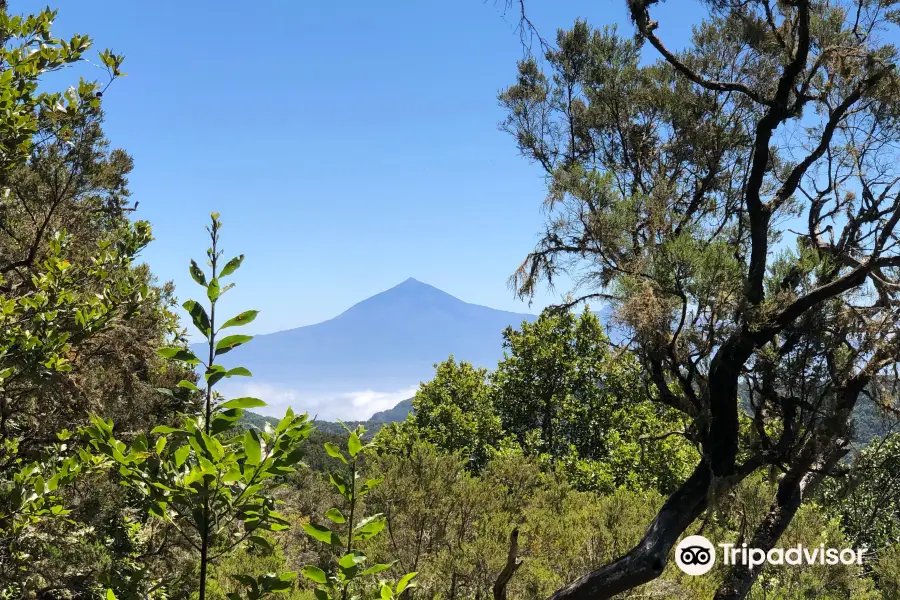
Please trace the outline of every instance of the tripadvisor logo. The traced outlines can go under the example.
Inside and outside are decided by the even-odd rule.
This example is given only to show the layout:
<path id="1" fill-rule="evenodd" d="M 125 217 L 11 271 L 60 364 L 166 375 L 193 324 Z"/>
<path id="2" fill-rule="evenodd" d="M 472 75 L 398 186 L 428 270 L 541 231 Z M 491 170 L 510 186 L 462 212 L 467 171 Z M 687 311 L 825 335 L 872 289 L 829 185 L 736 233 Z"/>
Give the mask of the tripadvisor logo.
<path id="1" fill-rule="evenodd" d="M 757 548 L 748 548 L 747 544 L 738 545 L 730 543 L 717 544 L 721 551 L 723 565 L 744 565 L 752 569 L 764 564 L 783 565 L 819 564 L 824 565 L 861 565 L 866 548 L 852 549 L 825 548 L 824 544 L 810 549 L 799 544 L 790 548 L 773 548 L 767 551 Z M 711 570 L 716 561 L 716 549 L 706 537 L 694 535 L 683 539 L 676 548 L 675 559 L 677 566 L 686 574 L 695 576 L 704 574 Z"/>
<path id="2" fill-rule="evenodd" d="M 676 548 L 675 558 L 677 566 L 686 574 L 695 576 L 704 574 L 711 570 L 715 563 L 716 557 L 715 549 L 713 545 L 706 537 L 696 535 L 685 537 Z"/>

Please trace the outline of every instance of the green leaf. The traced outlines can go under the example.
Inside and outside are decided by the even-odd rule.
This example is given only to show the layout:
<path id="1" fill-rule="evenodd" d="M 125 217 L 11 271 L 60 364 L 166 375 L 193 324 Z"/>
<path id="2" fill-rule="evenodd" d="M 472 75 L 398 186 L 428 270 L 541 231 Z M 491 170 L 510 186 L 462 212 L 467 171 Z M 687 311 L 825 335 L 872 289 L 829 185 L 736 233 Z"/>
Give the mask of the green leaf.
<path id="1" fill-rule="evenodd" d="M 203 454 L 198 453 L 197 459 L 200 466 L 201 470 L 204 475 L 216 475 L 218 471 L 215 465 L 209 460 L 202 455 Z"/>
<path id="2" fill-rule="evenodd" d="M 351 456 L 352 457 L 356 457 L 361 450 L 362 446 L 361 442 L 356 432 L 350 434 L 348 441 L 348 450 Z"/>
<path id="3" fill-rule="evenodd" d="M 165 512 L 166 504 L 163 502 L 150 504 L 148 508 L 148 512 L 152 515 L 162 519 L 166 519 L 166 510 Z"/>
<path id="4" fill-rule="evenodd" d="M 267 405 L 265 402 L 259 399 L 251 397 L 243 397 L 230 400 L 220 405 L 219 409 L 231 409 L 235 408 L 240 409 L 245 409 L 263 407 Z"/>
<path id="5" fill-rule="evenodd" d="M 340 524 L 345 523 L 346 519 L 339 509 L 335 508 L 330 508 L 324 515 L 333 522 Z"/>
<path id="6" fill-rule="evenodd" d="M 176 450 L 174 454 L 176 467 L 179 468 L 183 465 L 187 458 L 190 452 L 190 447 L 187 445 L 183 445 Z"/>
<path id="7" fill-rule="evenodd" d="M 338 474 L 334 473 L 330 473 L 329 475 L 331 483 L 338 489 L 339 493 L 346 497 L 347 495 L 347 485 L 343 478 Z"/>
<path id="8" fill-rule="evenodd" d="M 181 380 L 177 385 L 177 387 L 187 389 L 195 392 L 199 392 L 200 390 L 193 382 L 186 380 Z"/>
<path id="9" fill-rule="evenodd" d="M 244 367 L 236 367 L 229 370 L 225 373 L 225 377 L 228 378 L 235 376 L 244 376 L 251 377 L 252 373 L 248 369 Z"/>
<path id="10" fill-rule="evenodd" d="M 267 553 L 271 553 L 274 549 L 271 543 L 263 537 L 254 535 L 247 538 L 249 542 L 254 544 L 264 549 Z"/>
<path id="11" fill-rule="evenodd" d="M 396 587 L 396 591 L 398 595 L 402 593 L 406 588 L 410 587 L 410 583 L 414 577 L 419 573 L 417 572 L 410 572 L 403 576 L 398 582 Z"/>
<path id="12" fill-rule="evenodd" d="M 207 286 L 207 295 L 210 301 L 214 302 L 218 299 L 221 294 L 221 290 L 218 282 L 218 278 L 214 278 Z"/>
<path id="13" fill-rule="evenodd" d="M 175 347 L 165 347 L 157 349 L 157 354 L 163 358 L 184 362 L 193 365 L 199 364 L 201 362 L 190 349 Z"/>
<path id="14" fill-rule="evenodd" d="M 302 575 L 308 579 L 314 582 L 321 584 L 325 584 L 328 582 L 326 573 L 322 570 L 316 567 L 312 566 L 305 566 L 301 571 Z"/>
<path id="15" fill-rule="evenodd" d="M 324 445 L 326 452 L 331 456 L 340 460 L 347 465 L 347 460 L 338 446 L 330 442 L 326 442 Z"/>
<path id="16" fill-rule="evenodd" d="M 276 428 L 276 432 L 279 433 L 285 432 L 294 420 L 294 414 L 291 408 L 289 406 L 286 411 L 285 415 L 279 422 Z"/>
<path id="17" fill-rule="evenodd" d="M 359 576 L 363 576 L 375 574 L 386 570 L 391 568 L 393 563 L 389 564 L 385 564 L 376 564 L 370 567 L 359 573 Z"/>
<path id="18" fill-rule="evenodd" d="M 226 376 L 226 369 L 221 365 L 214 364 L 207 368 L 204 375 L 208 386 L 212 386 Z"/>
<path id="19" fill-rule="evenodd" d="M 222 278 L 231 274 L 239 268 L 244 259 L 244 255 L 243 254 L 230 260 L 226 264 L 223 268 L 220 275 Z"/>
<path id="20" fill-rule="evenodd" d="M 223 411 L 217 411 L 212 424 L 211 431 L 213 435 L 217 435 L 233 427 L 236 422 L 241 418 L 243 411 L 239 409 L 228 409 Z"/>
<path id="21" fill-rule="evenodd" d="M 248 430 L 243 437 L 243 445 L 247 463 L 251 465 L 258 465 L 261 459 L 261 448 L 257 433 L 253 430 Z"/>
<path id="22" fill-rule="evenodd" d="M 107 589 L 106 596 L 106 600 L 116 600 L 116 597 L 112 589 Z"/>
<path id="23" fill-rule="evenodd" d="M 214 438 L 201 431 L 202 440 L 206 449 L 210 455 L 216 462 L 221 461 L 224 456 L 224 449 L 220 442 Z"/>
<path id="24" fill-rule="evenodd" d="M 355 538 L 361 540 L 365 540 L 373 537 L 382 531 L 386 524 L 385 518 L 381 515 L 375 515 L 360 522 L 360 524 L 356 527 L 354 535 Z"/>
<path id="25" fill-rule="evenodd" d="M 369 492 L 372 488 L 381 483 L 384 480 L 380 478 L 374 478 L 366 481 L 359 489 L 359 494 L 360 496 L 364 495 Z"/>
<path id="26" fill-rule="evenodd" d="M 239 463 L 234 463 L 226 473 L 223 477 L 222 481 L 225 483 L 229 483 L 233 482 L 238 481 L 242 478 L 243 474 L 241 472 Z"/>
<path id="27" fill-rule="evenodd" d="M 165 425 L 161 425 L 156 427 L 151 430 L 151 434 L 168 434 L 180 432 L 183 432 L 183 430 L 170 427 Z"/>
<path id="28" fill-rule="evenodd" d="M 316 600 L 331 600 L 331 598 L 326 590 L 319 588 L 315 588 L 313 591 Z"/>
<path id="29" fill-rule="evenodd" d="M 270 592 L 284 592 L 290 590 L 291 586 L 290 582 L 274 580 L 267 576 L 266 577 L 266 581 L 264 589 Z"/>
<path id="30" fill-rule="evenodd" d="M 191 260 L 190 273 L 192 278 L 200 285 L 205 287 L 207 284 L 204 272 L 200 268 L 194 260 Z"/>
<path id="31" fill-rule="evenodd" d="M 354 551 L 343 556 L 337 563 L 346 570 L 357 565 L 365 561 L 367 557 L 362 552 Z"/>
<path id="32" fill-rule="evenodd" d="M 194 300 L 188 300 L 181 305 L 191 316 L 193 323 L 202 334 L 208 339 L 211 332 L 210 321 L 208 316 L 203 306 Z"/>
<path id="33" fill-rule="evenodd" d="M 215 350 L 215 355 L 218 356 L 226 353 L 237 347 L 246 343 L 253 339 L 253 336 L 243 335 L 232 335 L 224 337 L 216 343 Z"/>
<path id="34" fill-rule="evenodd" d="M 259 310 L 249 310 L 241 313 L 231 319 L 227 320 L 220 328 L 221 329 L 228 328 L 226 327 L 242 326 L 253 322 L 259 313 Z"/>
<path id="35" fill-rule="evenodd" d="M 335 546 L 342 546 L 339 536 L 334 533 L 330 530 L 324 527 L 311 523 L 305 523 L 303 526 L 304 531 L 311 537 L 321 542 Z"/>
<path id="36" fill-rule="evenodd" d="M 388 584 L 382 583 L 380 590 L 380 598 L 383 600 L 390 600 L 393 596 L 393 592 Z"/>
<path id="37" fill-rule="evenodd" d="M 166 437 L 159 437 L 155 445 L 155 450 L 157 455 L 161 455 L 166 445 L 167 441 Z"/>

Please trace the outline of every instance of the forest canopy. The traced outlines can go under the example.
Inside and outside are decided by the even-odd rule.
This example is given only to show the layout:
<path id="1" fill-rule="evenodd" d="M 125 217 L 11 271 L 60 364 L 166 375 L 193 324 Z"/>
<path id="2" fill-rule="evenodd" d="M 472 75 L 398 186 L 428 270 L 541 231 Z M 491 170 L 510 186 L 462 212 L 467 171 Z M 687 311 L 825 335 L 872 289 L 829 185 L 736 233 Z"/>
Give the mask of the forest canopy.
<path id="1" fill-rule="evenodd" d="M 450 354 L 417 389 L 409 417 L 370 432 L 361 422 L 327 430 L 297 411 L 264 420 L 247 412 L 265 407 L 264 398 L 224 396 L 220 383 L 252 374 L 219 358 L 254 339 L 243 332 L 260 311 L 223 314 L 220 300 L 239 280 L 245 255 L 226 251 L 228 230 L 216 212 L 209 218 L 205 261 L 184 257 L 191 289 L 158 281 L 139 254 L 152 240 L 151 224 L 135 218 L 128 180 L 134 161 L 104 135 L 103 94 L 121 84 L 123 56 L 100 50 L 104 81 L 80 81 L 60 93 L 46 91 L 49 74 L 94 58 L 89 36 L 55 37 L 53 9 L 17 16 L 0 2 L 0 499 L 0 598 L 49 600 L 90 599 L 520 600 L 601 598 L 893 600 L 900 597 L 900 450 L 898 384 L 900 294 L 897 49 L 887 41 L 900 11 L 892 1 L 709 0 L 686 48 L 670 50 L 652 0 L 628 0 L 631 33 L 578 21 L 520 61 L 499 97 L 514 144 L 545 175 L 547 221 L 537 245 L 510 279 L 523 299 L 565 276 L 576 283 L 568 301 L 501 333 L 503 357 L 496 365 L 474 365 Z M 865 548 L 864 564 L 748 565 L 717 563 L 707 575 L 694 578 L 678 569 L 671 554 L 680 540 L 700 533 L 711 541 L 768 549 L 790 546 Z M 533 26 L 522 2 L 522 31 Z M 187 326 L 203 347 L 188 344 Z"/>

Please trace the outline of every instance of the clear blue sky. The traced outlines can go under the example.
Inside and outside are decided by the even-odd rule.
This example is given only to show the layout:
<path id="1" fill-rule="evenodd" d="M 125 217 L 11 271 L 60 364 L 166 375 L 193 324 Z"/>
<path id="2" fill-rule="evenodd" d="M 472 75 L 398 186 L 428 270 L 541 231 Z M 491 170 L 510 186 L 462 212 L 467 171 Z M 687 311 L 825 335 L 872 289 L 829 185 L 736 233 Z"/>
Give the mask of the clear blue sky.
<path id="1" fill-rule="evenodd" d="M 367 2 L 118 2 L 83 0 L 61 3 L 56 34 L 87 33 L 95 39 L 96 49 L 107 47 L 126 55 L 126 76 L 105 94 L 106 130 L 114 145 L 126 149 L 137 162 L 130 184 L 140 217 L 152 222 L 156 240 L 143 256 L 161 280 L 175 280 L 181 301 L 197 294 L 186 272 L 189 258 L 203 259 L 208 213 L 222 212 L 226 253 L 248 255 L 225 310 L 252 308 L 263 310 L 251 332 L 265 333 L 329 319 L 356 302 L 413 276 L 465 300 L 507 310 L 536 312 L 567 290 L 541 293 L 531 309 L 513 297 L 506 280 L 534 244 L 543 222 L 544 186 L 540 171 L 518 155 L 512 139 L 496 128 L 504 115 L 496 100 L 497 91 L 514 81 L 516 62 L 522 55 L 515 10 L 504 16 L 502 3 L 478 0 Z M 623 0 L 530 0 L 530 16 L 546 37 L 582 16 L 595 25 L 618 22 L 624 35 L 632 35 Z M 676 47 L 688 37 L 693 3 L 671 2 L 657 8 L 661 36 Z M 36 11 L 44 4 L 14 1 L 12 11 Z"/>

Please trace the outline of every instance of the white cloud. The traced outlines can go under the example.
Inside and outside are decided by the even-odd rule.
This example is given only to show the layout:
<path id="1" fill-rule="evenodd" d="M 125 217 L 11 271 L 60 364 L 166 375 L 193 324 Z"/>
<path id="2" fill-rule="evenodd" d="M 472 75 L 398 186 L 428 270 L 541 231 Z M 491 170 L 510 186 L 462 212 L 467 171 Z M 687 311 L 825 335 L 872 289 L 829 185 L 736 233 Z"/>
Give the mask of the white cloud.
<path id="1" fill-rule="evenodd" d="M 282 416 L 289 406 L 296 412 L 307 412 L 321 420 L 366 420 L 376 412 L 391 408 L 401 401 L 410 398 L 415 394 L 416 386 L 388 392 L 371 390 L 326 393 L 320 390 L 314 392 L 263 383 L 228 383 L 220 386 L 220 391 L 228 398 L 248 396 L 259 398 L 266 402 L 267 406 L 255 411 L 271 416 Z"/>

